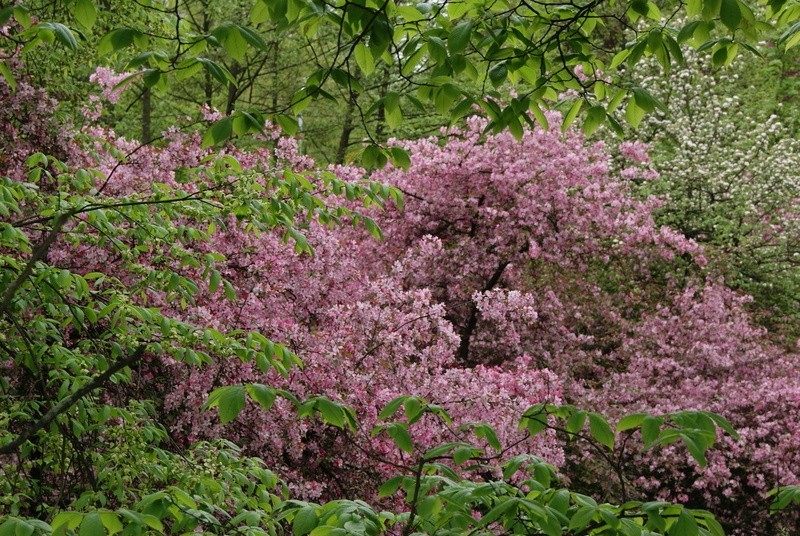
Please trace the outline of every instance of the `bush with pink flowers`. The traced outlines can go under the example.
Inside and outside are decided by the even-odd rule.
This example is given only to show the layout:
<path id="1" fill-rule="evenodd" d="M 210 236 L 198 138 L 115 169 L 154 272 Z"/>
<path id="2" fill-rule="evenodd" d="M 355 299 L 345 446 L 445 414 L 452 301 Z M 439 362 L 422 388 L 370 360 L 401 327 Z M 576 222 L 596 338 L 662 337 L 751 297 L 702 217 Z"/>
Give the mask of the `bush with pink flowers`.
<path id="1" fill-rule="evenodd" d="M 383 499 L 389 506 L 401 484 L 392 478 L 400 469 L 417 471 L 404 489 L 412 508 L 392 521 L 410 531 L 414 517 L 447 512 L 438 493 L 479 493 L 451 488 L 502 480 L 503 498 L 550 486 L 553 465 L 584 492 L 612 502 L 657 497 L 712 510 L 732 529 L 754 519 L 765 531 L 794 526 L 795 517 L 769 518 L 767 490 L 797 482 L 800 387 L 796 355 L 775 347 L 743 310 L 746 299 L 723 285 L 697 243 L 654 222 L 653 212 L 664 200 L 635 198 L 629 181 L 652 178 L 640 145 L 623 145 L 620 153 L 630 159 L 618 177 L 603 147 L 574 132 L 526 130 L 520 140 L 507 133 L 484 135 L 486 120 L 476 117 L 436 138 L 396 143 L 411 154 L 411 167 L 367 171 L 350 166 L 320 170 L 287 139 L 278 140 L 276 149 L 205 148 L 199 135 L 173 128 L 159 144 L 142 146 L 98 127 L 38 137 L 20 136 L 12 120 L 7 130 L 14 150 L 3 174 L 2 273 L 3 352 L 0 474 L 15 475 L 3 489 L 9 514 L 48 517 L 53 510 L 126 507 L 129 486 L 145 512 L 163 498 L 165 517 L 178 499 L 146 494 L 159 486 L 191 486 L 198 498 L 219 489 L 172 457 L 183 448 L 200 460 L 222 479 L 237 447 L 260 459 L 284 480 L 297 501 L 283 506 L 296 521 L 300 508 L 335 509 L 341 498 Z M 622 445 L 597 413 L 588 414 L 592 445 L 575 454 L 585 413 L 562 428 L 536 419 L 528 407 L 547 408 L 557 418 L 565 402 L 617 417 L 634 412 L 685 415 L 675 419 L 689 452 L 672 444 L 604 466 L 585 454 L 600 450 L 607 462 L 639 438 L 632 430 Z M 686 424 L 685 410 L 718 412 L 741 430 L 738 440 L 727 435 L 704 469 L 695 462 L 712 442 L 696 444 L 710 418 L 699 417 L 697 430 Z M 567 528 L 580 508 L 597 508 L 568 492 L 561 517 L 544 513 L 541 524 Z M 118 469 L 138 433 L 162 447 L 132 462 L 141 472 Z M 13 110 L 51 105 L 41 91 L 9 92 Z M 671 526 L 713 522 L 664 504 Z M 485 503 L 457 519 L 462 524 L 501 514 Z M 242 515 L 248 485 L 217 509 Z M 391 424 L 382 408 L 404 399 L 404 417 Z M 525 454 L 536 479 L 513 477 Z M 551 491 L 545 512 L 560 511 L 558 491 Z M 629 489 L 622 498 L 608 482 L 618 476 Z M 470 458 L 483 462 L 457 473 L 452 469 Z M 263 475 L 258 461 L 235 469 Z M 591 518 L 610 523 L 599 511 L 582 510 Z M 432 500 L 417 501 L 423 481 Z M 63 143 L 71 144 L 67 154 L 52 156 Z M 300 500 L 323 500 L 327 506 L 310 506 Z"/>

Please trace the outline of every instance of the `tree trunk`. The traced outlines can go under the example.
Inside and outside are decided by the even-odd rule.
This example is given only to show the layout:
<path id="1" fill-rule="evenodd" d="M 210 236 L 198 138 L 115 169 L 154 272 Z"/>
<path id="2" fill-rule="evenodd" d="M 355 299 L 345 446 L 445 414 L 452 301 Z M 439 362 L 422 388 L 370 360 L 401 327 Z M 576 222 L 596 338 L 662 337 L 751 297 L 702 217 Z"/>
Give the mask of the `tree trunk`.
<path id="1" fill-rule="evenodd" d="M 346 112 L 343 121 L 342 129 L 335 157 L 335 163 L 340 164 L 344 163 L 346 152 L 350 144 L 350 136 L 355 127 L 354 122 L 354 117 L 356 101 L 356 95 L 351 93 Z"/>
<path id="2" fill-rule="evenodd" d="M 145 87 L 142 93 L 142 106 L 141 125 L 142 129 L 141 136 L 141 142 L 146 144 L 152 141 L 152 134 L 151 117 L 152 113 L 151 106 L 151 88 Z"/>

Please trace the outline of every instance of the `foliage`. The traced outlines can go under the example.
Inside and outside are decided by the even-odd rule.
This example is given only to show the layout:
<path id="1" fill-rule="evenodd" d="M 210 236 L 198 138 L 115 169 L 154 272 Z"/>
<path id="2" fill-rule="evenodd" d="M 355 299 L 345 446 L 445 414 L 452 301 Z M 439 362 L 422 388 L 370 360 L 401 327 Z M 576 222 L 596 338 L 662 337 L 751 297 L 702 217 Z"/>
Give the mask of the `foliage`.
<path id="1" fill-rule="evenodd" d="M 107 422 L 118 419 L 134 427 L 144 411 L 123 411 L 127 401 L 141 398 L 128 385 L 134 368 L 159 355 L 196 365 L 220 358 L 253 361 L 265 372 L 274 367 L 283 372 L 300 361 L 292 352 L 258 334 L 236 330 L 226 333 L 164 314 L 163 305 L 172 302 L 178 311 L 193 306 L 201 285 L 234 301 L 237 292 L 216 268 L 226 259 L 211 249 L 200 250 L 219 227 L 245 225 L 253 237 L 279 227 L 284 241 L 292 240 L 297 251 L 311 251 L 301 229 L 309 218 L 324 222 L 371 221 L 348 207 L 326 205 L 319 195 L 329 191 L 370 204 L 391 196 L 399 200 L 398 192 L 374 183 L 345 182 L 329 173 L 270 173 L 270 153 L 214 153 L 201 149 L 199 136 L 171 132 L 171 143 L 160 149 L 133 144 L 109 134 L 71 145 L 70 164 L 34 151 L 21 164 L 8 160 L 1 188 L 3 201 L 2 255 L 3 377 L 3 436 L 4 474 L 15 474 L 29 489 L 14 508 L 38 509 L 55 496 L 68 503 L 89 482 L 97 483 L 93 453 L 104 450 Z M 31 109 L 48 105 L 41 93 L 21 89 L 13 95 Z M 25 137 L 16 150 L 23 152 L 38 139 Z M 112 395 L 105 387 L 108 382 L 119 386 Z M 184 150 L 190 141 L 196 151 Z"/>
<path id="2" fill-rule="evenodd" d="M 556 469 L 534 456 L 521 455 L 497 466 L 497 456 L 487 456 L 485 450 L 463 441 L 446 443 L 420 454 L 413 467 L 397 466 L 406 472 L 387 481 L 381 488 L 381 496 L 404 495 L 411 508 L 407 511 L 377 511 L 363 501 L 340 500 L 319 504 L 285 498 L 277 487 L 277 479 L 257 459 L 241 457 L 234 446 L 224 442 L 198 443 L 181 457 L 156 448 L 144 463 L 134 457 L 135 467 L 124 467 L 126 456 L 138 453 L 146 442 L 139 433 L 108 431 L 112 445 L 103 460 L 112 465 L 104 474 L 127 475 L 123 486 L 102 486 L 103 491 L 117 490 L 133 503 L 129 508 L 93 509 L 90 504 L 104 493 L 86 493 L 67 510 L 56 515 L 49 524 L 34 518 L 8 517 L 0 526 L 4 534 L 103 534 L 182 533 L 188 530 L 210 533 L 277 534 L 290 525 L 295 534 L 341 534 L 420 533 L 461 534 L 470 529 L 478 533 L 529 534 L 561 534 L 564 529 L 576 534 L 605 530 L 636 534 L 725 534 L 710 513 L 661 502 L 640 503 L 632 500 L 621 506 L 599 504 L 590 497 L 559 488 Z M 699 447 L 701 456 L 716 437 L 716 425 L 703 413 L 673 415 L 676 426 L 661 428 L 663 417 L 656 427 L 657 441 L 668 442 L 676 432 L 689 444 L 690 438 L 709 435 Z M 450 418 L 446 411 L 419 398 L 401 397 L 390 402 L 381 414 L 388 420 L 404 405 L 407 421 L 389 422 L 383 430 L 412 428 L 424 413 L 431 412 L 448 422 Z M 614 449 L 614 433 L 602 416 L 590 414 L 588 435 L 582 436 L 583 422 L 576 426 L 572 417 L 568 425 L 575 437 L 583 437 L 596 448 Z M 558 416 L 586 414 L 568 406 L 538 406 L 526 411 L 527 428 L 539 430 L 550 425 L 543 410 Z M 499 474 L 496 480 L 473 481 L 460 477 L 457 465 L 470 472 L 481 470 Z M 492 427 L 476 424 L 473 430 L 495 448 L 501 449 Z M 617 427 L 621 431 L 630 431 L 644 422 L 641 416 L 632 416 Z M 323 410 L 320 416 L 330 425 L 347 428 Z M 399 448 L 406 449 L 404 435 L 393 438 Z M 700 423 L 705 418 L 711 427 L 693 428 L 687 423 Z M 723 428 L 730 429 L 724 419 L 711 415 Z M 162 485 L 164 490 L 148 492 Z"/>
<path id="3" fill-rule="evenodd" d="M 310 74 L 285 108 L 269 110 L 270 117 L 292 136 L 300 126 L 292 114 L 301 113 L 313 98 L 355 104 L 357 95 L 368 93 L 367 77 L 377 70 L 404 84 L 383 87 L 370 96 L 371 106 L 357 105 L 363 122 L 376 113 L 385 124 L 395 128 L 410 109 L 431 107 L 455 120 L 469 113 L 474 105 L 480 105 L 497 131 L 508 128 L 519 138 L 524 124 L 546 123 L 543 111 L 555 106 L 564 109 L 563 129 L 585 108 L 584 129 L 592 131 L 605 121 L 620 132 L 621 128 L 612 113 L 629 93 L 627 121 L 637 125 L 643 115 L 664 106 L 641 86 L 622 84 L 614 72 L 623 62 L 634 67 L 644 56 L 654 56 L 665 69 L 683 62 L 682 44 L 688 43 L 710 52 L 715 66 L 730 63 L 741 48 L 751 49 L 773 19 L 781 29 L 779 43 L 788 48 L 796 44 L 800 31 L 797 2 L 778 0 L 766 1 L 766 18 L 762 20 L 763 6 L 736 0 L 662 4 L 641 0 L 620 3 L 595 1 L 553 5 L 471 0 L 430 3 L 363 2 L 303 0 L 253 1 L 249 25 L 240 19 L 241 9 L 227 21 L 204 15 L 195 3 L 176 1 L 173 6 L 150 0 L 136 5 L 144 17 L 135 17 L 121 26 L 112 25 L 96 44 L 99 55 L 117 57 L 145 89 L 166 90 L 172 79 L 181 80 L 203 73 L 206 81 L 206 103 L 211 103 L 212 83 L 234 95 L 257 80 L 250 72 L 238 79 L 233 65 L 252 65 L 259 53 L 268 57 L 272 49 L 257 27 L 269 23 L 272 29 L 312 39 L 319 34 L 336 37 L 331 47 L 321 43 L 312 52 L 320 68 Z M 28 49 L 41 42 L 57 43 L 76 51 L 82 31 L 90 31 L 99 19 L 95 0 L 82 0 L 66 4 L 74 29 L 60 21 L 33 20 L 30 13 L 50 13 L 36 4 L 4 8 L 0 22 L 13 18 L 25 30 L 7 33 L 5 38 Z M 362 156 L 366 166 L 398 157 L 392 152 L 373 144 Z M 604 27 L 633 36 L 621 50 L 606 51 L 607 37 Z M 507 81 L 518 87 L 505 105 L 500 90 Z M 230 136 L 230 129 L 218 127 L 209 139 L 217 143 Z M 221 51 L 235 61 L 226 66 L 217 58 Z M 1 62 L 4 77 L 14 82 L 7 62 Z M 234 112 L 236 100 L 229 97 L 225 112 Z M 236 114 L 262 112 L 244 107 L 235 110 Z M 687 17 L 683 25 L 672 27 L 683 12 Z M 243 132 L 258 131 L 254 123 L 242 128 Z M 160 23 L 150 24 L 153 15 Z"/>

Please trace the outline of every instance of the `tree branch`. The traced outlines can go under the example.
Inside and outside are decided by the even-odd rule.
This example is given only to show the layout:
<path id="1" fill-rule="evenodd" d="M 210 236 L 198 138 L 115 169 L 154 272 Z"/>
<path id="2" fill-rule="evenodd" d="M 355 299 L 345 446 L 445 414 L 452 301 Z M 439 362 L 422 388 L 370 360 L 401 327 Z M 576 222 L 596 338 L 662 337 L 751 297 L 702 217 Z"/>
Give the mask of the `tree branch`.
<path id="1" fill-rule="evenodd" d="M 127 357 L 116 362 L 101 374 L 95 377 L 73 394 L 62 400 L 48 411 L 37 421 L 20 434 L 16 439 L 0 448 L 0 456 L 12 453 L 22 444 L 37 432 L 47 426 L 57 417 L 69 409 L 82 398 L 105 383 L 112 375 L 124 368 L 133 364 L 141 358 L 146 346 L 142 344 Z"/>

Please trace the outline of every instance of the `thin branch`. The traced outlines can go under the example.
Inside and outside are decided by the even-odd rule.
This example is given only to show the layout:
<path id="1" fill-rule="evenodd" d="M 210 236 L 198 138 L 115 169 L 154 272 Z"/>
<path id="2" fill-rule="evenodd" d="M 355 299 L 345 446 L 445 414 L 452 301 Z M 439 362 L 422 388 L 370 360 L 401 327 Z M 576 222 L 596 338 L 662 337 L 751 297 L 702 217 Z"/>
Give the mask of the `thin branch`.
<path id="1" fill-rule="evenodd" d="M 141 358 L 146 346 L 142 344 L 127 357 L 116 362 L 101 374 L 95 377 L 73 394 L 62 400 L 48 411 L 37 421 L 20 434 L 16 439 L 0 448 L 0 455 L 10 454 L 37 432 L 47 426 L 57 417 L 68 410 L 82 398 L 104 384 L 112 375 L 126 367 L 130 366 Z"/>

